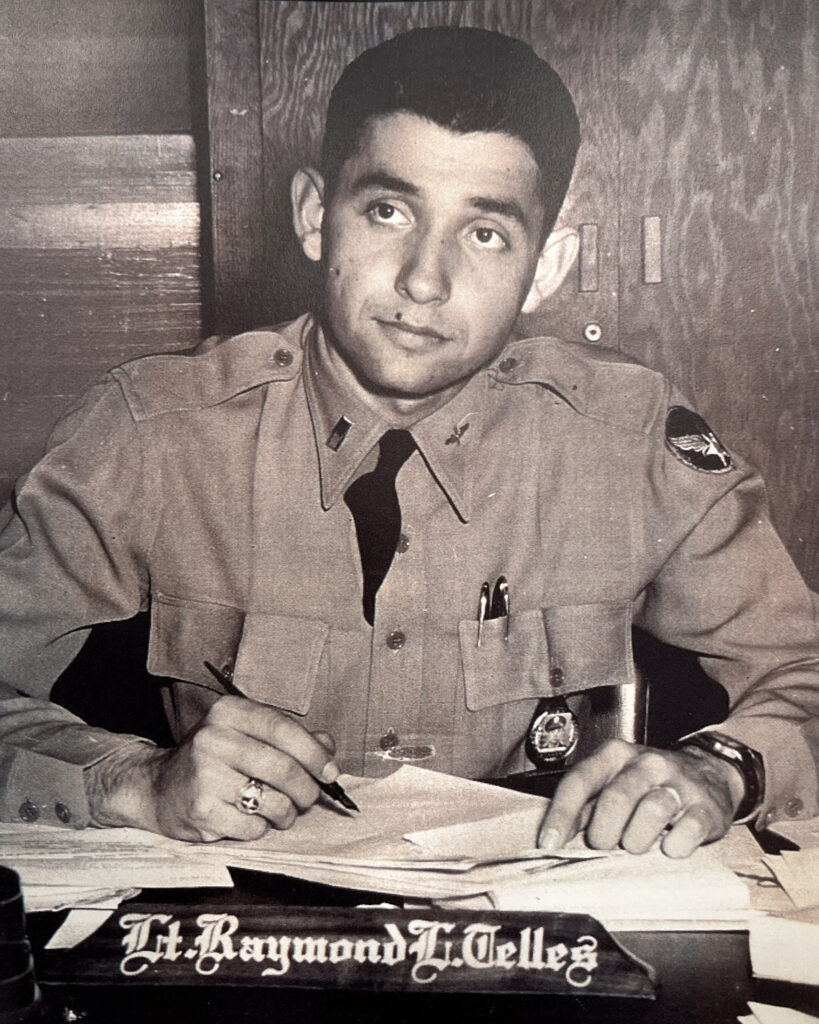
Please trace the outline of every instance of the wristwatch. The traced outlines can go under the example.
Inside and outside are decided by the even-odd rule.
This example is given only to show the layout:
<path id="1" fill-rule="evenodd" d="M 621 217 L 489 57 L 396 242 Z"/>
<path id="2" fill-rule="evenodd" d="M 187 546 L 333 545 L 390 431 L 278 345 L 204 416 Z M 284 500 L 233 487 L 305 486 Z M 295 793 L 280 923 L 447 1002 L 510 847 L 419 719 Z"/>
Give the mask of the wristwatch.
<path id="1" fill-rule="evenodd" d="M 734 765 L 744 778 L 745 793 L 734 815 L 733 823 L 742 824 L 751 820 L 759 809 L 764 799 L 765 777 L 763 759 L 757 751 L 726 735 L 717 731 L 702 731 L 685 736 L 675 743 L 673 749 L 696 747 Z"/>

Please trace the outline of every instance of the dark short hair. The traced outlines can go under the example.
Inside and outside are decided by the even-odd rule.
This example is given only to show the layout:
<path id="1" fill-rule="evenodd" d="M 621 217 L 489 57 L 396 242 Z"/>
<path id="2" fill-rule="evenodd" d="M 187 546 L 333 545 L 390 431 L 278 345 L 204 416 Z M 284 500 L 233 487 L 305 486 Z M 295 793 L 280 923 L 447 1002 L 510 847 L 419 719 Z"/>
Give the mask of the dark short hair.
<path id="1" fill-rule="evenodd" d="M 545 208 L 544 234 L 553 227 L 569 185 L 580 139 L 579 124 L 572 97 L 556 72 L 525 43 L 517 39 L 485 29 L 454 27 L 434 27 L 411 30 L 364 52 L 347 66 L 334 88 L 329 103 L 320 163 L 330 201 L 344 162 L 357 151 L 364 128 L 373 117 L 399 111 L 414 113 L 454 132 L 499 132 L 520 139 L 528 146 L 540 170 L 541 199 Z"/>

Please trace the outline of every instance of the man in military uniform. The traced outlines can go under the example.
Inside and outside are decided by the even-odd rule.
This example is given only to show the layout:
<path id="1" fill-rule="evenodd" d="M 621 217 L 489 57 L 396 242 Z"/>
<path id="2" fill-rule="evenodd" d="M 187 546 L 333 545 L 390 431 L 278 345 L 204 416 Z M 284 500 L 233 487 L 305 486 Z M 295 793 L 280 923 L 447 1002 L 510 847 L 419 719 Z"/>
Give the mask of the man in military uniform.
<path id="1" fill-rule="evenodd" d="M 552 229 L 569 182 L 579 137 L 573 103 L 556 74 L 523 43 L 480 30 L 432 29 L 409 33 L 363 54 L 344 72 L 331 99 L 320 167 L 299 170 L 292 188 L 295 227 L 306 256 L 321 265 L 325 289 L 316 310 L 292 323 L 202 345 L 194 354 L 143 358 L 111 372 L 57 428 L 48 453 L 18 487 L 0 543 L 2 815 L 7 819 L 141 826 L 184 839 L 250 838 L 291 825 L 341 771 L 382 775 L 406 760 L 471 777 L 498 776 L 573 753 L 585 695 L 634 684 L 630 629 L 635 623 L 667 642 L 693 650 L 730 697 L 730 716 L 669 752 L 608 741 L 568 771 L 543 823 L 541 844 L 558 847 L 581 826 L 592 845 L 643 851 L 660 835 L 667 854 L 680 857 L 725 832 L 734 818 L 769 820 L 817 813 L 817 640 L 810 596 L 769 522 L 761 483 L 659 374 L 617 356 L 548 338 L 513 340 L 517 315 L 547 302 L 575 260 L 576 234 Z M 169 749 L 90 727 L 47 700 L 52 685 L 97 622 L 125 619 L 147 608 L 151 613 L 150 672 L 176 680 L 165 705 L 177 745 Z"/>

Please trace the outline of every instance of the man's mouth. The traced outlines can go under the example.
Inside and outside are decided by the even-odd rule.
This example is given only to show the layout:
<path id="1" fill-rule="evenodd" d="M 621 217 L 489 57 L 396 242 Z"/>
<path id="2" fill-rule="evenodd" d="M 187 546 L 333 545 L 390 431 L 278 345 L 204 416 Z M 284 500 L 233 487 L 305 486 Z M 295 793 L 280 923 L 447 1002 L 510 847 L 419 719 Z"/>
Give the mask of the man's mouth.
<path id="1" fill-rule="evenodd" d="M 378 323 L 385 327 L 389 328 L 422 338 L 429 339 L 435 341 L 444 341 L 448 340 L 448 336 L 430 326 L 411 322 L 406 320 L 402 317 L 387 319 L 376 318 Z"/>

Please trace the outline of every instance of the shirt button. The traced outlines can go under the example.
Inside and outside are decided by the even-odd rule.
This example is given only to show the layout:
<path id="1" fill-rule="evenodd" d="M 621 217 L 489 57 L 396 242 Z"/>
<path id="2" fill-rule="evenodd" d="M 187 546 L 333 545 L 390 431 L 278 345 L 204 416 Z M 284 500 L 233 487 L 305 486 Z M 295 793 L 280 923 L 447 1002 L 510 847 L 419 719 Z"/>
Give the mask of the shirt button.
<path id="1" fill-rule="evenodd" d="M 518 364 L 518 360 L 515 358 L 510 356 L 503 359 L 499 365 L 499 370 L 503 373 L 509 373 L 515 369 Z"/>
<path id="2" fill-rule="evenodd" d="M 292 364 L 293 360 L 293 354 L 289 349 L 281 348 L 274 353 L 273 359 L 276 364 L 281 367 L 286 367 Z"/>
<path id="3" fill-rule="evenodd" d="M 564 673 L 561 667 L 555 667 L 551 669 L 550 678 L 551 684 L 553 688 L 558 689 L 562 687 L 564 683 Z"/>
<path id="4" fill-rule="evenodd" d="M 63 803 L 59 802 L 55 804 L 55 814 L 59 821 L 64 824 L 68 824 L 71 820 L 72 815 L 70 809 Z"/>
<path id="5" fill-rule="evenodd" d="M 387 635 L 386 644 L 389 649 L 395 651 L 399 650 L 406 644 L 406 636 L 401 630 L 396 630 Z"/>
<path id="6" fill-rule="evenodd" d="M 798 798 L 790 798 L 785 805 L 785 814 L 789 817 L 795 817 L 801 813 L 803 809 L 803 801 Z"/>
<path id="7" fill-rule="evenodd" d="M 379 746 L 382 751 L 389 751 L 398 745 L 399 739 L 397 734 L 394 729 L 389 728 L 385 734 L 379 739 Z"/>
<path id="8" fill-rule="evenodd" d="M 410 541 L 409 537 L 405 534 L 401 532 L 397 545 L 397 552 L 403 554 L 409 549 L 410 545 Z"/>
<path id="9" fill-rule="evenodd" d="M 767 827 L 771 825 L 774 821 L 776 817 L 776 810 L 771 808 L 766 814 L 764 818 L 764 826 Z"/>
<path id="10" fill-rule="evenodd" d="M 41 814 L 38 806 L 30 800 L 26 800 L 19 806 L 19 817 L 26 822 L 33 822 L 37 820 Z"/>

